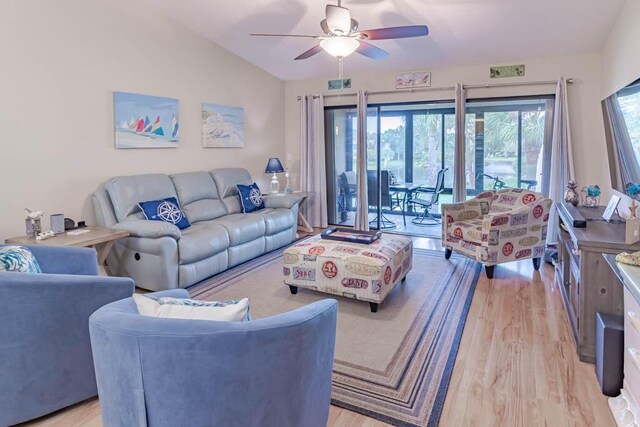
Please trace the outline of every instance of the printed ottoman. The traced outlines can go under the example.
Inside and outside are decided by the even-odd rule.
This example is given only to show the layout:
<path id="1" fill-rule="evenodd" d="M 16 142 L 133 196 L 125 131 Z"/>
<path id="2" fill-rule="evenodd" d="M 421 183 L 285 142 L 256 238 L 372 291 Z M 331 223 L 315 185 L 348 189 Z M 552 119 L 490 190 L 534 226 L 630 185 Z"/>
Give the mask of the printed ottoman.
<path id="1" fill-rule="evenodd" d="M 371 311 L 376 313 L 378 306 L 395 286 L 403 280 L 412 267 L 412 241 L 407 238 L 383 234 L 381 238 L 371 244 L 350 243 L 324 239 L 317 235 L 291 246 L 284 251 L 283 269 L 284 283 L 289 286 L 292 294 L 296 294 L 299 287 L 311 289 L 322 292 L 369 302 Z"/>

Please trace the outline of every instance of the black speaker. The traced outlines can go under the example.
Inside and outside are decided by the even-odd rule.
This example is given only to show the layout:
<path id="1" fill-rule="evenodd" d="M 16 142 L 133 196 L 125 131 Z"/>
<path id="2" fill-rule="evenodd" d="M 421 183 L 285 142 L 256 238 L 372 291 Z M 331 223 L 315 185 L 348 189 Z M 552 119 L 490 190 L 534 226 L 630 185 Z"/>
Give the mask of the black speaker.
<path id="1" fill-rule="evenodd" d="M 596 375 L 603 394 L 611 397 L 618 396 L 623 385 L 624 338 L 624 319 L 622 315 L 618 315 L 597 313 L 596 318 L 596 344 L 595 355 L 596 361 L 595 365 Z"/>

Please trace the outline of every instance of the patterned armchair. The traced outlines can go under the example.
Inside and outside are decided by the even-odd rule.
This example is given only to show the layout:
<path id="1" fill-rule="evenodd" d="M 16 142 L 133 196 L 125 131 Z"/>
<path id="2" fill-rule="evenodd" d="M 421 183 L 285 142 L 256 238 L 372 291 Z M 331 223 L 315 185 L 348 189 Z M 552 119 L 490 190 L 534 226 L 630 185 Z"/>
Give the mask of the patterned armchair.
<path id="1" fill-rule="evenodd" d="M 476 197 L 465 202 L 441 205 L 443 221 L 442 238 L 445 249 L 445 256 L 448 260 L 453 251 L 475 259 L 485 265 L 486 274 L 490 280 L 493 276 L 494 265 L 517 260 L 532 258 L 534 267 L 538 271 L 545 248 L 547 227 L 552 201 L 543 195 L 524 189 L 504 189 L 500 190 L 483 192 Z"/>

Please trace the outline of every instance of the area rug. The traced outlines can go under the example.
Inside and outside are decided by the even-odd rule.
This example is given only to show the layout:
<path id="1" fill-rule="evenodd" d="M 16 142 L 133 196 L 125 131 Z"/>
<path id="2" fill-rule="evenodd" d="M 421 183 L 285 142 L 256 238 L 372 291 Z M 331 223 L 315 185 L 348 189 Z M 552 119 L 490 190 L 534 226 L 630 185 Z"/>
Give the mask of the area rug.
<path id="1" fill-rule="evenodd" d="M 339 305 L 333 378 L 332 403 L 336 405 L 397 426 L 437 426 L 441 414 L 463 329 L 480 270 L 480 264 L 455 254 L 447 261 L 442 252 L 414 248 L 413 268 L 404 284 L 400 284 L 392 291 L 376 313 L 370 313 L 369 303 L 338 297 Z M 297 295 L 292 295 L 282 281 L 282 249 L 255 259 L 194 286 L 189 289 L 193 299 L 216 300 L 250 297 L 252 318 L 260 318 L 292 310 L 330 296 L 301 288 Z"/>

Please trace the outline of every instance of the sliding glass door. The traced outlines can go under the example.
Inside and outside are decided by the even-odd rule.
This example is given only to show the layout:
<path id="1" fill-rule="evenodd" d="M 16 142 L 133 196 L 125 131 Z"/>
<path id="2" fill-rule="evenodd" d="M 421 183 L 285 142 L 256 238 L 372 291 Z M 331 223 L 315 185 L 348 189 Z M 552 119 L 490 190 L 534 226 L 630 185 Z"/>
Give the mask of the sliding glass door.
<path id="1" fill-rule="evenodd" d="M 488 101 L 472 101 L 467 103 L 467 159 L 472 161 L 467 166 L 467 183 L 468 195 L 472 196 L 482 190 L 505 188 L 526 188 L 541 192 L 544 170 L 548 171 L 550 156 L 544 157 L 545 140 L 550 147 L 550 128 L 552 116 L 553 100 L 544 98 L 531 99 Z"/>
<path id="2" fill-rule="evenodd" d="M 425 215 L 425 205 L 413 202 L 417 199 L 438 201 L 427 208 L 432 218 L 439 219 L 440 204 L 452 202 L 455 135 L 455 110 L 452 102 L 369 105 L 367 127 L 367 173 L 370 227 L 421 235 L 439 236 L 440 227 L 414 223 L 416 216 Z M 492 100 L 470 100 L 467 104 L 465 127 L 465 176 L 468 199 L 487 189 L 518 187 L 542 191 L 550 162 L 550 124 L 553 108 L 553 97 Z M 357 113 L 355 107 L 327 107 L 325 112 L 329 206 L 329 223 L 348 226 L 353 226 L 357 196 L 355 186 L 356 164 Z M 438 199 L 432 196 L 440 170 L 444 170 L 444 187 Z"/>
<path id="3" fill-rule="evenodd" d="M 357 111 L 355 107 L 336 107 L 325 109 L 326 166 L 328 183 L 327 187 L 328 205 L 328 216 L 330 224 L 345 226 L 353 226 L 358 197 L 356 185 L 357 161 Z M 377 108 L 370 108 L 368 112 L 367 125 L 367 171 L 377 171 L 378 145 L 378 119 Z M 369 215 L 376 211 L 376 201 L 371 193 L 378 188 L 377 173 L 369 173 L 367 177 L 368 181 Z"/>

